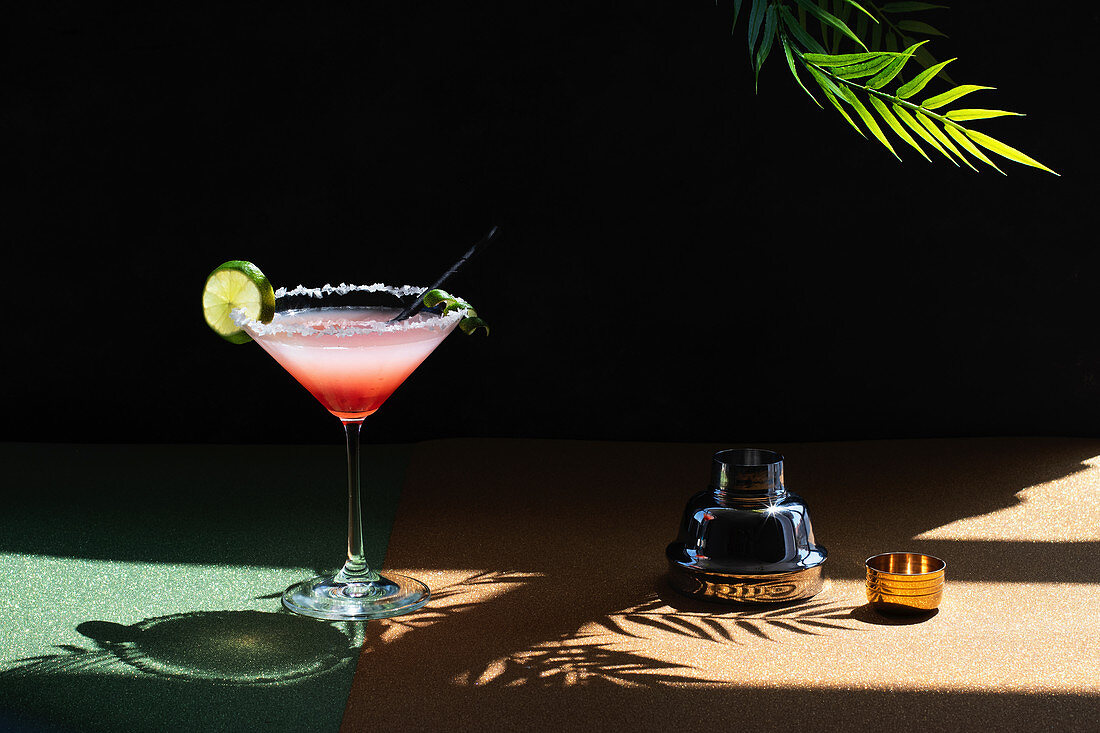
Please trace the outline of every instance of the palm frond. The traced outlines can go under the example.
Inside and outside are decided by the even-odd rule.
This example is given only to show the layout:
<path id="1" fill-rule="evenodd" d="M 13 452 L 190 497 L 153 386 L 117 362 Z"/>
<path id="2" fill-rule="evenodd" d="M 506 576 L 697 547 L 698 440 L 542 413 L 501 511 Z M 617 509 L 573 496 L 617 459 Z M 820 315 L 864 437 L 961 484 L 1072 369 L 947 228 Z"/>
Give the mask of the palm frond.
<path id="1" fill-rule="evenodd" d="M 822 91 L 845 102 L 854 110 L 866 129 L 893 155 L 900 158 L 882 129 L 868 111 L 864 98 L 896 136 L 927 159 L 927 154 L 909 131 L 916 132 L 918 137 L 938 152 L 975 170 L 971 158 L 1004 173 L 979 148 L 984 149 L 1018 163 L 1058 175 L 1055 171 L 1018 150 L 988 135 L 960 124 L 965 121 L 1019 115 L 1013 112 L 979 109 L 942 110 L 947 106 L 974 92 L 990 90 L 994 87 L 966 84 L 956 86 L 918 102 L 912 101 L 951 60 L 927 68 L 891 92 L 886 90 L 889 84 L 909 59 L 914 58 L 920 43 L 900 52 L 874 52 L 847 54 L 795 53 Z M 842 111 L 847 122 L 858 128 L 850 116 Z"/>
<path id="2" fill-rule="evenodd" d="M 989 86 L 955 83 L 944 71 L 956 58 L 938 61 L 928 51 L 929 38 L 918 40 L 914 36 L 946 36 L 941 30 L 911 14 L 945 9 L 944 5 L 922 2 L 897 1 L 879 5 L 867 0 L 752 0 L 747 22 L 748 50 L 757 88 L 762 67 L 774 46 L 782 48 L 786 65 L 798 85 L 820 108 L 821 104 L 799 72 L 806 71 L 824 97 L 860 135 L 870 136 L 901 161 L 891 140 L 899 140 L 928 160 L 932 160 L 922 143 L 953 162 L 977 170 L 974 161 L 1004 173 L 982 150 L 1057 175 L 1055 171 L 1015 148 L 969 126 L 972 121 L 1023 114 L 1004 110 L 977 108 L 946 109 L 971 93 L 994 89 Z M 952 86 L 915 102 L 916 97 L 937 77 Z M 914 61 L 922 69 L 906 79 L 906 68 Z M 742 0 L 734 0 L 734 25 L 740 13 Z M 819 27 L 820 38 L 814 38 L 812 21 Z M 870 28 L 870 46 L 863 39 Z"/>

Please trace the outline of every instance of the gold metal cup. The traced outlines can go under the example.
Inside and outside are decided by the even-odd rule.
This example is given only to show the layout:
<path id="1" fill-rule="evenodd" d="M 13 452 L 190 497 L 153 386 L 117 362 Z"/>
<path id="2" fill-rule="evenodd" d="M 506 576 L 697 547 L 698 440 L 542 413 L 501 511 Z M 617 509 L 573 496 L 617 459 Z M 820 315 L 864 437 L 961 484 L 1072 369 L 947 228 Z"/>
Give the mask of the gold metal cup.
<path id="1" fill-rule="evenodd" d="M 872 607 L 883 613 L 906 614 L 921 614 L 937 609 L 942 599 L 945 580 L 946 563 L 942 559 L 918 553 L 894 552 L 872 556 L 865 561 L 867 577 L 866 581 L 867 597 Z"/>

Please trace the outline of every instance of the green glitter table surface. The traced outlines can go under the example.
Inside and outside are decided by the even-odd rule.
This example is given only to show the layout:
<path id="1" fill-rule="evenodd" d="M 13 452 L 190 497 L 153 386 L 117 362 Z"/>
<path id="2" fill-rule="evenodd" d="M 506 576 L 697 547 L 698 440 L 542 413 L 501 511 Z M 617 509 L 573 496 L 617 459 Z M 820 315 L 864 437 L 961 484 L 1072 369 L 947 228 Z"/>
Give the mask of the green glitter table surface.
<path id="1" fill-rule="evenodd" d="M 342 446 L 147 446 L 0 444 L 0 466 L 6 503 L 0 525 L 0 731 L 87 731 L 338 730 L 357 659 L 362 625 L 330 624 L 281 612 L 279 595 L 285 587 L 320 570 L 340 565 L 346 542 L 346 471 Z M 377 565 L 382 562 L 409 450 L 407 446 L 365 446 L 362 455 L 368 558 Z"/>

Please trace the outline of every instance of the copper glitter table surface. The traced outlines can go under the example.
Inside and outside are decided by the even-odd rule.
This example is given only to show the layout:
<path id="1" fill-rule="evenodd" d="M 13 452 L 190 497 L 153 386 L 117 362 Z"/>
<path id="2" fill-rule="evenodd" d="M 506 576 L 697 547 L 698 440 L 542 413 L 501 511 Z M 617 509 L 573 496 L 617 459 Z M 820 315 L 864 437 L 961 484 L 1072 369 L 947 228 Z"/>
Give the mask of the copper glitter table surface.
<path id="1" fill-rule="evenodd" d="M 370 624 L 343 722 L 345 732 L 403 727 L 421 730 L 645 730 L 732 728 L 763 730 L 1100 730 L 1100 440 L 1002 438 L 759 445 L 785 454 L 787 485 L 808 500 L 818 541 L 829 549 L 825 590 L 809 602 L 777 608 L 707 606 L 675 595 L 666 585 L 663 547 L 673 536 L 685 498 L 705 485 L 711 452 L 731 446 L 507 440 L 452 440 L 415 446 L 387 554 L 387 567 L 409 571 L 434 587 L 434 602 L 414 616 Z M 941 608 L 932 616 L 913 619 L 880 616 L 866 604 L 863 559 L 891 549 L 928 553 L 947 560 L 947 584 Z"/>

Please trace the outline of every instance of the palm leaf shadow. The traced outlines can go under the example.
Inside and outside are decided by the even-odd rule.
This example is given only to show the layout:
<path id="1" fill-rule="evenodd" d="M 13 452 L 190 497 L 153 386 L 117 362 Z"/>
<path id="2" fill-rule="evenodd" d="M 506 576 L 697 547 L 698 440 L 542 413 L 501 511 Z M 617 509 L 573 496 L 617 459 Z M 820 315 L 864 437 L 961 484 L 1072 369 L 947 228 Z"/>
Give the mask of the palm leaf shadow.
<path id="1" fill-rule="evenodd" d="M 116 655 L 110 650 L 91 650 L 65 644 L 56 646 L 63 653 L 42 655 L 15 660 L 12 667 L 0 671 L 0 679 L 57 675 L 101 670 L 119 664 Z"/>
<path id="2" fill-rule="evenodd" d="M 424 608 L 414 613 L 387 619 L 385 623 L 386 627 L 403 627 L 409 629 L 421 628 L 446 619 L 473 608 L 481 604 L 481 600 L 458 601 L 463 595 L 471 595 L 476 586 L 483 585 L 521 584 L 541 576 L 540 574 L 509 570 L 480 571 L 457 582 L 432 590 L 431 600 Z"/>
<path id="3" fill-rule="evenodd" d="M 608 682 L 626 686 L 656 687 L 699 681 L 699 677 L 679 671 L 692 669 L 690 665 L 660 659 L 623 648 L 625 640 L 647 641 L 665 634 L 701 642 L 741 646 L 759 640 L 781 642 L 785 634 L 816 636 L 826 631 L 848 631 L 857 629 L 835 622 L 841 618 L 850 618 L 851 608 L 828 599 L 777 607 L 772 605 L 734 609 L 727 607 L 668 600 L 656 592 L 632 606 L 594 621 L 597 630 L 586 624 L 589 634 L 579 629 L 554 641 L 542 643 L 470 671 L 461 677 L 478 685 L 511 686 L 525 685 L 554 686 Z"/>
<path id="4" fill-rule="evenodd" d="M 579 644 L 557 645 L 535 649 L 490 665 L 478 675 L 478 684 L 500 686 L 532 685 L 550 687 L 558 687 L 597 681 L 613 682 L 628 686 L 659 686 L 680 683 L 693 678 L 667 671 L 677 669 L 689 669 L 688 665 L 657 660 L 634 652 L 612 649 L 610 643 L 587 642 Z"/>
<path id="5" fill-rule="evenodd" d="M 664 633 L 718 643 L 743 644 L 745 634 L 767 641 L 778 641 L 777 631 L 815 636 L 827 630 L 855 630 L 835 621 L 849 617 L 853 607 L 838 605 L 835 601 L 824 599 L 795 604 L 748 606 L 736 609 L 687 599 L 673 598 L 656 592 L 643 602 L 600 621 L 599 625 L 609 631 L 640 638 L 630 631 L 629 624 L 636 624 Z"/>

